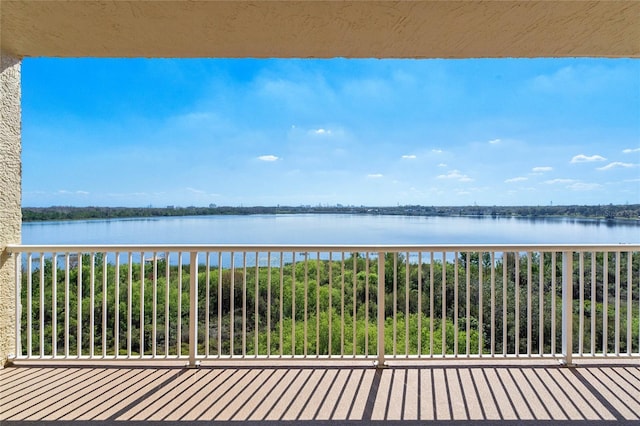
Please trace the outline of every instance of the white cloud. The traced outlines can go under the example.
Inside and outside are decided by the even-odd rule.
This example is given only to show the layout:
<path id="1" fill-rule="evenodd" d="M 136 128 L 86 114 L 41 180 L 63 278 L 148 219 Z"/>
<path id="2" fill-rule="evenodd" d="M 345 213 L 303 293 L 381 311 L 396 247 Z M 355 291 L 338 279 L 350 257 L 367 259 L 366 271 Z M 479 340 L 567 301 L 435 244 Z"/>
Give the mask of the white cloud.
<path id="1" fill-rule="evenodd" d="M 535 90 L 547 92 L 577 93 L 604 92 L 618 84 L 631 78 L 637 79 L 637 75 L 629 75 L 628 71 L 621 67 L 606 67 L 599 65 L 594 66 L 586 65 L 566 66 L 553 73 L 538 76 L 530 81 L 530 87 Z"/>
<path id="2" fill-rule="evenodd" d="M 589 183 L 577 182 L 567 186 L 568 189 L 575 191 L 589 191 L 601 189 L 603 187 L 601 184 L 593 183 Z"/>
<path id="3" fill-rule="evenodd" d="M 616 162 L 612 162 L 607 165 L 602 167 L 597 168 L 597 170 L 602 170 L 600 171 L 609 170 L 615 168 L 627 168 L 634 167 L 634 164 L 630 163 Z"/>
<path id="4" fill-rule="evenodd" d="M 369 174 L 368 173 L 367 178 L 374 179 L 382 178 L 383 176 L 383 174 L 378 173 L 376 174 Z"/>
<path id="5" fill-rule="evenodd" d="M 556 179 L 548 180 L 543 183 L 548 184 L 570 184 L 576 182 L 576 180 L 572 179 L 564 179 L 558 178 Z"/>
<path id="6" fill-rule="evenodd" d="M 469 182 L 474 180 L 468 176 L 461 173 L 457 170 L 453 170 L 449 172 L 450 173 L 439 175 L 436 177 L 439 179 L 453 179 L 457 180 L 461 182 Z"/>
<path id="7" fill-rule="evenodd" d="M 507 179 L 503 182 L 508 183 L 512 183 L 524 181 L 528 180 L 528 178 L 524 177 L 516 177 L 514 178 Z"/>
<path id="8" fill-rule="evenodd" d="M 444 152 L 440 149 L 432 149 L 433 154 L 434 153 L 438 153 L 437 154 Z"/>
<path id="9" fill-rule="evenodd" d="M 629 149 L 624 149 L 622 152 L 626 154 L 636 152 L 640 152 L 640 148 L 627 148 Z"/>
<path id="10" fill-rule="evenodd" d="M 438 167 L 447 167 L 447 164 L 445 163 L 440 163 L 439 162 Z"/>
<path id="11" fill-rule="evenodd" d="M 547 91 L 552 90 L 557 87 L 562 87 L 574 82 L 575 77 L 575 73 L 573 68 L 569 66 L 560 69 L 553 74 L 545 75 L 540 75 L 534 78 L 531 83 L 534 89 Z"/>
<path id="12" fill-rule="evenodd" d="M 607 159 L 603 157 L 602 156 L 598 155 L 587 156 L 583 154 L 580 154 L 575 156 L 571 159 L 571 163 L 593 162 L 598 161 L 604 161 Z"/>
<path id="13" fill-rule="evenodd" d="M 493 145 L 501 143 L 501 139 L 495 139 L 488 141 L 489 144 L 493 144 Z"/>
<path id="14" fill-rule="evenodd" d="M 205 194 L 206 192 L 202 190 L 200 190 L 190 187 L 186 187 L 185 190 L 195 194 Z"/>
<path id="15" fill-rule="evenodd" d="M 263 155 L 258 157 L 258 159 L 262 161 L 271 162 L 277 161 L 280 158 L 274 155 Z"/>
<path id="16" fill-rule="evenodd" d="M 534 172 L 539 173 L 551 171 L 553 170 L 553 168 L 549 166 L 540 166 L 532 168 L 533 173 Z"/>
<path id="17" fill-rule="evenodd" d="M 416 159 L 417 157 L 416 155 L 410 154 L 408 155 L 402 155 L 401 159 Z"/>
<path id="18" fill-rule="evenodd" d="M 310 130 L 310 133 L 316 135 L 331 135 L 332 131 L 330 129 L 318 128 L 319 129 L 314 129 Z"/>
<path id="19" fill-rule="evenodd" d="M 144 192 L 134 192 L 130 193 L 107 193 L 106 195 L 110 197 L 144 197 L 152 195 L 162 195 L 165 193 L 163 192 L 155 193 L 151 194 Z"/>
<path id="20" fill-rule="evenodd" d="M 80 190 L 73 191 L 64 189 L 62 189 L 57 191 L 57 194 L 72 195 L 70 194 L 83 195 L 89 195 L 90 193 L 86 191 Z"/>

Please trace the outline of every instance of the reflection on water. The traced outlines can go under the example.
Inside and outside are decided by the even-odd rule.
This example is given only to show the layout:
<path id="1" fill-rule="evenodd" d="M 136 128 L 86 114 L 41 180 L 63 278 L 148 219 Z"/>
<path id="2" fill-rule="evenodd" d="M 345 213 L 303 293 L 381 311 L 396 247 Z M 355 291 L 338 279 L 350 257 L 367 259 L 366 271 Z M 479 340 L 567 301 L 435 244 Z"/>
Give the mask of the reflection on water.
<path id="1" fill-rule="evenodd" d="M 326 215 L 310 214 L 302 215 L 199 216 L 195 217 L 146 218 L 53 222 L 34 222 L 22 224 L 22 244 L 354 244 L 539 244 L 640 243 L 640 221 L 618 221 L 565 218 L 503 218 L 481 217 L 436 217 L 345 215 Z"/>

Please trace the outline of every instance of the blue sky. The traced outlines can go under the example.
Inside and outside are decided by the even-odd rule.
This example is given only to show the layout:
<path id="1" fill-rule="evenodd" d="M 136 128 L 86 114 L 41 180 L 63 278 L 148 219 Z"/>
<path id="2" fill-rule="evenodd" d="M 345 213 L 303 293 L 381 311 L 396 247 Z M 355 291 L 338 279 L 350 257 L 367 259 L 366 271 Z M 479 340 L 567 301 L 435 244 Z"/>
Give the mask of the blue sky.
<path id="1" fill-rule="evenodd" d="M 118 206 L 311 205 L 517 205 L 640 203 L 640 60 L 615 59 L 380 60 L 76 59 L 26 58 L 22 65 L 23 145 L 23 206 Z"/>

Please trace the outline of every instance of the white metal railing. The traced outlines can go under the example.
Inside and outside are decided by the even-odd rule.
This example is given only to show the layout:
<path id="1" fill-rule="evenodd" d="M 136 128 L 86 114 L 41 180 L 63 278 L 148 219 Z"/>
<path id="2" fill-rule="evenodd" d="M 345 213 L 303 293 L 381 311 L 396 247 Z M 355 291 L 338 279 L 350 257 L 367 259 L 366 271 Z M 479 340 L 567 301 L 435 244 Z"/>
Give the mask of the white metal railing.
<path id="1" fill-rule="evenodd" d="M 244 245 L 8 246 L 7 251 L 16 256 L 16 359 L 112 359 L 116 360 L 183 359 L 192 365 L 203 359 L 369 359 L 381 365 L 390 359 L 533 357 L 556 358 L 570 365 L 573 357 L 640 357 L 640 245 L 485 245 L 379 246 L 248 246 Z"/>

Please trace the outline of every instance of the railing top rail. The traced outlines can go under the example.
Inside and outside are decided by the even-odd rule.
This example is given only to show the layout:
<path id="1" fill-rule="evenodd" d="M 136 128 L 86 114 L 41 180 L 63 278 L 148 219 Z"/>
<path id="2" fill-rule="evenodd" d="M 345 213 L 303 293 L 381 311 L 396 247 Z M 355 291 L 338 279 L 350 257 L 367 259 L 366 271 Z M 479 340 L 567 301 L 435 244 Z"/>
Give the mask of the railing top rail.
<path id="1" fill-rule="evenodd" d="M 609 244 L 450 244 L 398 245 L 332 245 L 314 244 L 310 245 L 292 244 L 150 244 L 111 244 L 101 245 L 97 244 L 69 245 L 35 245 L 9 244 L 4 248 L 10 253 L 37 252 L 55 252 L 59 253 L 84 251 L 107 252 L 138 252 L 142 251 L 169 252 L 201 252 L 205 251 L 222 252 L 268 252 L 292 251 L 299 252 L 422 252 L 460 252 L 473 251 L 499 252 L 536 251 L 544 252 L 577 251 L 635 251 L 640 250 L 640 243 Z"/>

